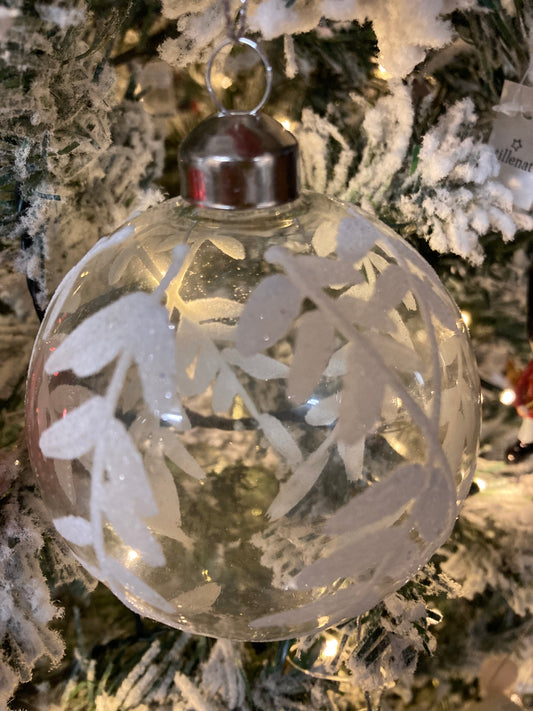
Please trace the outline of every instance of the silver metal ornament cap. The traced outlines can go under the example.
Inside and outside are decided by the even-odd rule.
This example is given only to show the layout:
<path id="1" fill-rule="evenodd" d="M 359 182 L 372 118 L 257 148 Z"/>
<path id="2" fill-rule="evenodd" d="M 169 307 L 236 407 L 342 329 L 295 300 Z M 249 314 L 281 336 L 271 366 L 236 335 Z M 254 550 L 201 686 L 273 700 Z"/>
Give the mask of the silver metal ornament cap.
<path id="1" fill-rule="evenodd" d="M 178 158 L 182 196 L 192 204 L 223 209 L 240 209 L 270 207 L 281 205 L 296 199 L 299 193 L 298 176 L 298 145 L 294 136 L 273 119 L 263 114 L 227 113 L 212 116 L 199 124 L 181 144 Z"/>
<path id="2" fill-rule="evenodd" d="M 191 203 L 200 206 L 230 210 L 275 207 L 295 200 L 299 194 L 298 165 L 298 144 L 295 137 L 274 119 L 259 112 L 270 94 L 272 70 L 267 58 L 254 41 L 241 37 L 236 40 L 226 39 L 214 52 L 206 69 L 206 83 L 210 94 L 220 111 L 200 123 L 182 142 L 179 150 L 178 161 L 182 197 Z M 249 112 L 230 112 L 218 101 L 211 84 L 210 75 L 214 58 L 224 46 L 235 43 L 247 45 L 259 54 L 265 67 L 267 82 L 264 95 L 260 103 Z"/>

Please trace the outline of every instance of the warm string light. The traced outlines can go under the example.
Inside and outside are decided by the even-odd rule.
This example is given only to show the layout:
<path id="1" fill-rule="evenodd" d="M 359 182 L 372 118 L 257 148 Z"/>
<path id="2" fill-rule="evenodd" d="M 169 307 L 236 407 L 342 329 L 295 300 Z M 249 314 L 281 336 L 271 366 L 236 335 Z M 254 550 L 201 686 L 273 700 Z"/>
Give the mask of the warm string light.
<path id="1" fill-rule="evenodd" d="M 500 394 L 499 399 L 502 404 L 509 406 L 514 404 L 516 398 L 516 394 L 513 388 L 505 388 Z"/>
<path id="2" fill-rule="evenodd" d="M 323 650 L 320 655 L 322 659 L 333 659 L 336 655 L 338 650 L 339 644 L 338 640 L 334 638 L 329 638 L 326 642 Z"/>

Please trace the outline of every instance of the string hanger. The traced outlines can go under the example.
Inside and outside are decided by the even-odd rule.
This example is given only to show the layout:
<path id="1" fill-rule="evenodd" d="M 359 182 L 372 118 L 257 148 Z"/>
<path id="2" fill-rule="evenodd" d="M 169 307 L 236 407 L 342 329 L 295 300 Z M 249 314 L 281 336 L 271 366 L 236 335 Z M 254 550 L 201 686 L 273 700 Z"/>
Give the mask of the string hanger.
<path id="1" fill-rule="evenodd" d="M 247 17 L 247 0 L 240 0 L 240 7 L 234 22 L 231 10 L 231 0 L 223 0 L 223 5 L 226 21 L 226 37 L 213 51 L 207 63 L 205 77 L 208 92 L 219 113 L 225 115 L 238 112 L 231 112 L 218 98 L 214 90 L 211 77 L 214 61 L 220 51 L 229 45 L 245 45 L 254 51 L 262 61 L 265 72 L 265 90 L 261 99 L 255 107 L 245 112 L 251 115 L 257 114 L 265 104 L 270 96 L 272 85 L 272 67 L 266 55 L 256 41 L 245 36 Z"/>

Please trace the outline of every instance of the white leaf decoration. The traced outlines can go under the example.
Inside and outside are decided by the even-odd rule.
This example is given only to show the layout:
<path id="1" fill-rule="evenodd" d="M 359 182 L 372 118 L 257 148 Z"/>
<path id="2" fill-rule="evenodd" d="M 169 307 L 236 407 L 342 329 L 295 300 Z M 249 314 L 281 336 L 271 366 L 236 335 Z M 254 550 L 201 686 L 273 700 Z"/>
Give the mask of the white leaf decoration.
<path id="1" fill-rule="evenodd" d="M 274 344 L 285 335 L 290 328 L 300 309 L 301 297 L 298 290 L 286 276 L 277 274 L 268 276 L 258 284 L 250 296 L 239 320 L 236 336 L 236 348 L 244 356 L 251 356 L 261 352 Z"/>
<path id="2" fill-rule="evenodd" d="M 338 419 L 339 413 L 339 406 L 341 398 L 341 393 L 336 393 L 320 400 L 319 400 L 317 404 L 312 406 L 305 415 L 305 421 L 312 426 L 329 426 Z"/>
<path id="3" fill-rule="evenodd" d="M 378 302 L 379 306 L 385 312 L 396 307 L 404 299 L 409 287 L 405 271 L 398 264 L 391 264 L 381 273 L 377 280 L 372 298 L 373 301 Z"/>
<path id="4" fill-rule="evenodd" d="M 161 436 L 163 443 L 165 454 L 168 458 L 172 462 L 190 476 L 198 480 L 204 479 L 206 475 L 204 471 L 193 456 L 189 452 L 183 443 L 180 441 L 178 433 L 170 429 L 161 429 Z"/>
<path id="5" fill-rule="evenodd" d="M 223 350 L 223 355 L 227 363 L 238 367 L 247 374 L 255 378 L 266 381 L 272 379 L 288 377 L 289 371 L 289 367 L 285 364 L 263 354 L 258 354 L 251 356 L 242 356 L 235 348 L 227 348 Z"/>
<path id="6" fill-rule="evenodd" d="M 145 400 L 154 411 L 167 411 L 171 408 L 179 411 L 179 404 L 174 400 L 175 367 L 174 356 L 174 332 L 169 326 L 167 312 L 152 295 L 139 292 L 126 295 L 92 315 L 74 329 L 50 356 L 45 365 L 47 374 L 70 369 L 79 377 L 93 375 L 110 363 L 121 353 L 129 353 L 138 366 Z M 148 334 L 141 325 L 149 323 Z M 158 363 L 158 370 L 154 368 L 153 363 Z"/>
<path id="7" fill-rule="evenodd" d="M 109 409 L 103 397 L 95 396 L 54 423 L 42 433 L 39 442 L 42 453 L 47 457 L 72 460 L 78 458 L 93 449 L 98 439 L 102 437 L 105 431 L 106 423 L 109 417 Z"/>
<path id="8" fill-rule="evenodd" d="M 129 606 L 139 611 L 139 604 L 137 598 L 150 605 L 160 611 L 171 614 L 175 612 L 173 606 L 151 587 L 114 559 L 108 558 L 106 561 L 106 565 L 102 572 L 107 579 L 113 592 Z M 113 581 L 118 582 L 126 591 L 126 596 L 113 585 Z"/>
<path id="9" fill-rule="evenodd" d="M 377 240 L 381 238 L 381 232 L 371 221 L 359 215 L 355 214 L 341 220 L 338 229 L 336 253 L 342 258 L 353 264 L 361 260 L 375 244 Z"/>
<path id="10" fill-rule="evenodd" d="M 122 510 L 123 518 L 127 520 L 133 509 L 139 514 L 148 516 L 157 514 L 157 509 L 153 498 L 150 484 L 147 478 L 142 459 L 132 439 L 123 424 L 115 419 L 111 419 L 104 423 L 102 428 L 105 432 L 102 436 L 100 444 L 103 452 L 103 462 L 109 478 L 102 495 L 101 507 L 105 510 L 113 505 L 108 503 L 107 497 L 111 497 L 117 500 L 115 505 Z"/>
<path id="11" fill-rule="evenodd" d="M 361 283 L 364 277 L 353 268 L 352 264 L 335 259 L 326 258 L 322 258 L 315 256 L 303 255 L 294 257 L 295 261 L 299 268 L 305 272 L 308 278 L 317 286 L 324 287 L 338 285 L 346 286 Z"/>
<path id="12" fill-rule="evenodd" d="M 413 506 L 412 515 L 420 534 L 429 544 L 439 540 L 443 541 L 449 534 L 457 516 L 457 506 L 455 497 L 451 495 L 451 488 L 442 473 L 434 468 L 429 474 L 429 479 L 423 491 Z"/>
<path id="13" fill-rule="evenodd" d="M 211 340 L 206 336 L 201 327 L 186 318 L 182 318 L 177 329 L 175 354 L 177 367 L 176 372 L 176 377 L 179 393 L 186 396 L 191 396 L 203 393 L 215 378 L 220 368 L 220 357 L 217 349 Z"/>
<path id="14" fill-rule="evenodd" d="M 222 236 L 210 237 L 209 240 L 221 251 L 235 260 L 241 260 L 245 258 L 245 250 L 243 244 L 238 240 L 232 237 L 226 235 Z"/>
<path id="15" fill-rule="evenodd" d="M 408 373 L 423 369 L 423 364 L 419 355 L 412 347 L 410 348 L 397 341 L 389 334 L 378 332 L 369 332 L 367 337 L 389 368 L 396 370 L 402 370 Z"/>
<path id="16" fill-rule="evenodd" d="M 311 489 L 322 472 L 329 458 L 330 450 L 334 440 L 333 432 L 300 466 L 298 466 L 293 472 L 289 479 L 281 485 L 278 494 L 268 509 L 267 516 L 275 521 L 285 515 L 299 503 Z"/>
<path id="17" fill-rule="evenodd" d="M 268 414 L 258 414 L 256 418 L 260 427 L 267 438 L 272 444 L 274 448 L 286 461 L 293 470 L 300 465 L 303 460 L 301 451 L 289 432 L 277 418 Z"/>
<path id="18" fill-rule="evenodd" d="M 72 543 L 79 546 L 92 545 L 93 541 L 91 525 L 89 521 L 78 516 L 69 515 L 69 516 L 53 519 L 54 524 L 59 533 L 66 539 Z"/>
<path id="19" fill-rule="evenodd" d="M 243 304 L 233 300 L 220 297 L 212 297 L 203 299 L 196 299 L 186 302 L 186 314 L 188 319 L 198 323 L 222 319 L 238 319 L 243 310 Z"/>
<path id="20" fill-rule="evenodd" d="M 111 236 L 101 238 L 69 272 L 65 276 L 57 288 L 47 310 L 47 316 L 45 328 L 43 332 L 43 338 L 46 339 L 50 334 L 50 330 L 56 322 L 61 312 L 65 307 L 65 302 L 68 297 L 70 306 L 74 307 L 75 297 L 73 299 L 72 291 L 77 279 L 84 271 L 86 266 L 97 254 L 106 250 L 110 247 L 115 246 L 126 240 L 134 233 L 135 229 L 132 225 L 126 225 Z"/>
<path id="21" fill-rule="evenodd" d="M 347 369 L 347 359 L 349 356 L 351 345 L 348 343 L 336 351 L 332 356 L 324 372 L 325 377 L 332 378 L 346 375 Z"/>
<path id="22" fill-rule="evenodd" d="M 319 310 L 306 312 L 299 321 L 292 363 L 288 380 L 288 396 L 294 400 L 295 404 L 301 404 L 309 398 L 322 377 L 329 360 L 334 349 L 335 333 L 333 326 L 323 315 Z"/>
<path id="23" fill-rule="evenodd" d="M 297 587 L 302 587 L 327 585 L 332 580 L 347 578 L 356 578 L 360 576 L 366 576 L 374 570 L 377 561 L 383 562 L 385 559 L 399 557 L 405 547 L 406 540 L 410 548 L 415 548 L 416 544 L 408 539 L 408 532 L 404 525 L 368 533 L 361 542 L 344 546 L 326 558 L 322 558 L 304 569 L 296 578 Z"/>
<path id="24" fill-rule="evenodd" d="M 220 371 L 213 387 L 212 398 L 213 409 L 215 413 L 226 413 L 232 406 L 234 399 L 240 388 L 239 381 L 230 369 L 225 368 Z"/>
<path id="25" fill-rule="evenodd" d="M 219 596 L 221 591 L 221 586 L 213 581 L 197 587 L 173 599 L 171 603 L 185 614 L 200 614 L 209 611 Z"/>
<path id="26" fill-rule="evenodd" d="M 57 459 L 54 466 L 55 473 L 61 487 L 71 504 L 75 505 L 77 499 L 72 468 L 72 464 L 70 460 Z"/>
<path id="27" fill-rule="evenodd" d="M 148 526 L 153 532 L 181 542 L 188 549 L 192 549 L 193 542 L 183 531 L 181 527 L 181 517 L 178 493 L 172 476 L 168 470 L 162 466 L 160 460 L 156 460 L 156 466 L 147 465 L 149 469 L 153 496 L 158 510 L 156 515 L 145 519 Z"/>
<path id="28" fill-rule="evenodd" d="M 249 625 L 254 628 L 274 627 L 288 625 L 294 626 L 307 622 L 311 616 L 316 615 L 316 619 L 326 620 L 322 626 L 326 627 L 330 616 L 336 619 L 346 620 L 357 616 L 371 609 L 380 599 L 379 594 L 373 586 L 368 585 L 366 591 L 361 584 L 356 597 L 351 586 L 337 591 L 326 597 L 321 596 L 313 602 L 295 609 L 266 615 L 255 619 Z"/>
<path id="29" fill-rule="evenodd" d="M 378 329 L 383 332 L 391 332 L 394 328 L 394 323 L 391 318 L 378 302 L 373 300 L 371 296 L 369 300 L 364 300 L 360 298 L 357 292 L 357 287 L 352 288 L 347 291 L 337 300 L 336 307 L 349 322 L 358 326 L 368 329 Z"/>
<path id="30" fill-rule="evenodd" d="M 325 257 L 332 253 L 336 249 L 337 243 L 338 222 L 330 221 L 325 221 L 319 225 L 314 234 L 312 240 L 312 245 L 316 253 L 320 257 Z"/>
<path id="31" fill-rule="evenodd" d="M 352 444 L 348 445 L 343 442 L 338 442 L 338 451 L 343 461 L 348 481 L 357 481 L 361 479 L 363 475 L 363 462 L 364 458 L 365 442 L 364 438 L 361 439 Z"/>
<path id="32" fill-rule="evenodd" d="M 339 439 L 348 445 L 353 444 L 365 436 L 375 424 L 380 414 L 384 388 L 384 383 L 377 365 L 360 347 L 352 346 L 347 360 L 348 364 L 348 371 L 344 378 L 343 393 L 339 409 Z"/>
<path id="33" fill-rule="evenodd" d="M 326 535 L 335 536 L 353 532 L 355 520 L 357 523 L 357 531 L 361 532 L 366 526 L 374 524 L 391 515 L 396 515 L 403 510 L 410 501 L 415 499 L 427 482 L 428 474 L 424 467 L 417 464 L 400 466 L 384 481 L 373 484 L 363 493 L 355 497 L 349 502 L 338 510 L 326 523 L 324 530 Z"/>

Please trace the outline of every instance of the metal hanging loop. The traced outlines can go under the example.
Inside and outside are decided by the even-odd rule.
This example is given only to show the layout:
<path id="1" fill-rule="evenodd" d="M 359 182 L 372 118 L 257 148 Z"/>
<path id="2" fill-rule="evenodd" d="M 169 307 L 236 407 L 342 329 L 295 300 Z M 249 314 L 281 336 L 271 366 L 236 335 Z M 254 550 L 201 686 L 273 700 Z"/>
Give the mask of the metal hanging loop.
<path id="1" fill-rule="evenodd" d="M 221 115 L 226 115 L 234 113 L 245 113 L 253 115 L 257 114 L 263 107 L 267 101 L 270 95 L 272 86 L 272 67 L 267 57 L 261 48 L 255 41 L 245 37 L 228 37 L 214 50 L 208 62 L 206 69 L 206 84 L 208 92 Z M 213 88 L 211 78 L 211 74 L 215 58 L 223 48 L 229 45 L 233 46 L 237 44 L 244 45 L 254 50 L 263 63 L 265 69 L 266 81 L 265 91 L 261 100 L 253 109 L 245 112 L 234 112 L 225 107 L 218 98 Z"/>

